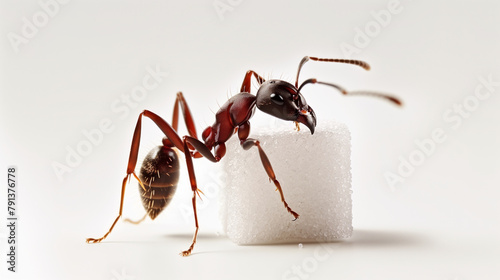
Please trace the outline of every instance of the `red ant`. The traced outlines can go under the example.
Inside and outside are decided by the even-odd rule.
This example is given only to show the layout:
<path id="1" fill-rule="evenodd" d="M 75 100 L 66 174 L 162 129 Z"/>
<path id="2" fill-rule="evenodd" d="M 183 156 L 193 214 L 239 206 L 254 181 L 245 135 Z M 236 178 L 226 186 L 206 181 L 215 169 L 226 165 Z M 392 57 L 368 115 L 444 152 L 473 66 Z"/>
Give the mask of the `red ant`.
<path id="1" fill-rule="evenodd" d="M 275 117 L 285 120 L 293 121 L 299 130 L 299 123 L 305 124 L 313 135 L 316 124 L 316 117 L 314 111 L 306 102 L 300 91 L 306 84 L 322 84 L 335 88 L 345 95 L 363 94 L 384 98 L 400 106 L 402 104 L 398 99 L 387 95 L 370 92 L 349 92 L 337 85 L 318 81 L 314 79 L 307 79 L 298 87 L 299 75 L 302 67 L 308 60 L 353 64 L 369 70 L 369 65 L 363 61 L 355 60 L 318 58 L 306 56 L 301 60 L 294 85 L 282 80 L 265 80 L 255 72 L 251 70 L 247 71 L 241 87 L 240 93 L 230 98 L 215 114 L 216 119 L 213 125 L 206 128 L 202 134 L 203 143 L 198 139 L 192 115 L 186 101 L 181 92 L 177 93 L 171 125 L 151 111 L 145 110 L 140 114 L 134 131 L 126 175 L 122 183 L 119 213 L 109 230 L 103 237 L 97 239 L 91 238 L 86 239 L 87 243 L 97 243 L 106 238 L 112 230 L 122 214 L 125 189 L 127 181 L 133 176 L 138 180 L 143 204 L 147 212 L 141 220 L 133 223 L 141 222 L 148 214 L 152 220 L 169 204 L 175 192 L 179 176 L 179 162 L 174 147 L 184 153 L 187 165 L 191 188 L 193 192 L 192 201 L 196 229 L 190 247 L 185 251 L 181 252 L 182 257 L 190 255 L 196 242 L 199 227 L 196 208 L 196 195 L 200 196 L 202 192 L 198 189 L 193 166 L 192 158 L 204 157 L 213 162 L 218 162 L 224 157 L 226 150 L 225 142 L 233 135 L 237 133 L 242 148 L 246 150 L 256 146 L 263 165 L 267 174 L 276 187 L 286 210 L 296 219 L 300 216 L 290 208 L 285 200 L 281 186 L 276 177 L 270 162 L 258 140 L 249 138 L 250 130 L 250 119 L 254 113 L 256 108 Z M 149 118 L 161 129 L 165 136 L 162 141 L 163 145 L 155 148 L 146 156 L 141 168 L 139 178 L 135 173 L 141 134 L 142 116 Z M 180 105 L 189 135 L 182 137 L 177 134 L 179 110 Z M 259 87 L 256 96 L 250 93 L 252 76 L 257 80 Z"/>

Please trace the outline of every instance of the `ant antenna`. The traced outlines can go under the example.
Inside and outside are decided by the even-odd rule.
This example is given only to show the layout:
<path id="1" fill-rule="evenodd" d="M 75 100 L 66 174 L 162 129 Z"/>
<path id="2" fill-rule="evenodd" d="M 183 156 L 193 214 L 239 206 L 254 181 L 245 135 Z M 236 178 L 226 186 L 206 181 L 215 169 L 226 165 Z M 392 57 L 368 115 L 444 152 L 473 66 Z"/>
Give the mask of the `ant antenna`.
<path id="1" fill-rule="evenodd" d="M 358 95 L 371 96 L 376 97 L 383 98 L 390 101 L 399 106 L 402 106 L 402 101 L 397 98 L 388 95 L 375 92 L 367 91 L 351 91 L 353 92 L 348 92 L 349 95 Z"/>
<path id="2" fill-rule="evenodd" d="M 299 65 L 297 74 L 296 79 L 295 86 L 297 89 L 298 85 L 299 75 L 302 67 L 308 60 L 327 62 L 332 62 L 350 64 L 359 66 L 366 70 L 370 70 L 370 68 L 369 64 L 363 61 L 358 60 L 342 59 L 333 59 L 321 58 L 305 56 L 301 61 Z"/>
<path id="3" fill-rule="evenodd" d="M 318 81 L 315 79 L 308 79 L 301 84 L 297 91 L 300 92 L 300 91 L 305 85 L 310 84 L 321 84 L 329 86 L 334 88 L 340 91 L 342 94 L 347 95 L 361 95 L 377 97 L 386 99 L 386 100 L 390 101 L 399 106 L 402 106 L 402 102 L 398 99 L 392 96 L 380 93 L 373 92 L 367 91 L 355 91 L 349 92 L 343 88 L 335 84 L 334 84 Z"/>

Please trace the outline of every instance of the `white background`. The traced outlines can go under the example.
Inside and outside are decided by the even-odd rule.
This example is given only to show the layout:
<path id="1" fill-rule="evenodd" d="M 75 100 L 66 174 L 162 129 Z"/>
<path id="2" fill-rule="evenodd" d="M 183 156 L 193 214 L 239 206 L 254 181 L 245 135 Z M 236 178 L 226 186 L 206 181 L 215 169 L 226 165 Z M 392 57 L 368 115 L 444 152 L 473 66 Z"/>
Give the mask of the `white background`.
<path id="1" fill-rule="evenodd" d="M 497 279 L 500 275 L 499 157 L 500 85 L 493 86 L 490 96 L 474 104 L 474 93 L 482 78 L 500 81 L 499 4 L 495 1 L 401 1 L 382 27 L 373 16 L 388 8 L 390 1 L 196 1 L 74 1 L 50 7 L 51 13 L 43 23 L 44 8 L 36 1 L 7 1 L 0 3 L 0 115 L 0 162 L 2 183 L 6 181 L 7 165 L 18 166 L 18 274 L 7 273 L 4 260 L 0 266 L 2 279 L 248 279 Z M 375 99 L 343 96 L 323 86 L 308 86 L 303 93 L 321 121 L 334 119 L 348 124 L 352 137 L 352 154 L 354 237 L 338 243 L 270 246 L 237 246 L 221 235 L 217 214 L 217 190 L 222 172 L 219 166 L 199 159 L 195 162 L 199 183 L 206 186 L 205 204 L 199 211 L 201 229 L 194 255 L 183 259 L 177 254 L 188 247 L 195 226 L 186 209 L 190 209 L 190 194 L 186 178 L 182 177 L 176 198 L 158 219 L 135 226 L 120 222 L 105 243 L 89 245 L 84 242 L 86 237 L 100 237 L 117 215 L 121 181 L 125 173 L 132 133 L 138 114 L 146 108 L 170 119 L 176 92 L 182 89 L 196 118 L 198 133 L 213 122 L 213 114 L 231 93 L 237 93 L 246 70 L 253 69 L 265 77 L 281 77 L 293 81 L 298 63 L 303 56 L 346 58 L 341 46 L 348 44 L 359 49 L 350 57 L 370 62 L 372 70 L 368 72 L 353 66 L 309 62 L 304 68 L 301 78 L 314 77 L 339 84 L 350 90 L 365 89 L 393 93 L 406 103 L 401 109 Z M 98 129 L 100 121 L 110 119 L 113 129 L 78 163 L 58 179 L 53 164 L 66 164 L 68 152 L 87 140 L 81 131 Z M 435 129 L 442 130 L 445 138 L 401 181 L 391 186 L 384 176 L 389 172 L 397 174 L 399 165 L 418 150 L 415 142 L 430 137 Z M 122 102 L 148 74 L 148 67 L 169 74 L 132 107 Z M 140 218 L 143 214 L 134 180 L 126 193 L 124 217 Z M 162 133 L 145 121 L 141 155 L 159 143 Z M 258 111 L 252 122 L 255 128 L 282 124 Z M 1 254 L 5 256 L 7 227 L 0 226 Z M 465 100 L 469 109 L 462 118 L 452 110 Z M 226 3 L 231 9 L 218 13 L 213 3 Z M 6 215 L 5 182 L 3 186 L 0 209 Z M 23 35 L 26 24 L 35 20 L 39 26 Z M 370 35 L 363 45 L 359 36 L 367 27 Z M 11 42 L 14 35 L 24 39 L 17 45 Z M 127 113 L 112 108 L 112 104 L 127 108 Z M 442 118 L 444 113 L 454 117 L 453 121 Z"/>

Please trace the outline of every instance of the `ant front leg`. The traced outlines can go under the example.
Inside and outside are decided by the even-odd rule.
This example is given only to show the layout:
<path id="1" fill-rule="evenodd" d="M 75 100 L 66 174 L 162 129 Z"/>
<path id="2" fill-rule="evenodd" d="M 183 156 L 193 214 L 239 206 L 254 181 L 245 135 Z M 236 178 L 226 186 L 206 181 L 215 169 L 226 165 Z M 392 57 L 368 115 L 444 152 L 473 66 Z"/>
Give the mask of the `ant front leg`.
<path id="1" fill-rule="evenodd" d="M 255 146 L 258 148 L 260 158 L 264 168 L 269 178 L 273 182 L 280 194 L 281 200 L 289 213 L 293 215 L 295 220 L 300 216 L 290 208 L 285 200 L 283 192 L 281 186 L 279 182 L 276 178 L 274 171 L 268 158 L 266 154 L 260 145 L 260 141 L 250 138 L 248 138 L 250 130 L 250 124 L 247 120 L 247 122 L 239 126 L 238 131 L 238 136 L 240 140 L 240 144 L 244 150 L 248 150 Z"/>
<path id="2" fill-rule="evenodd" d="M 140 143 L 142 116 L 145 116 L 151 119 L 162 131 L 173 145 L 181 151 L 184 152 L 184 146 L 183 142 L 174 129 L 165 121 L 157 115 L 149 111 L 146 110 L 140 114 L 134 131 L 127 169 L 127 173 L 122 182 L 120 205 L 118 215 L 105 235 L 100 238 L 87 238 L 86 243 L 98 243 L 105 239 L 111 232 L 122 214 L 126 182 L 130 180 L 132 174 L 136 178 L 144 190 L 146 189 L 141 181 L 134 171 L 136 166 Z"/>

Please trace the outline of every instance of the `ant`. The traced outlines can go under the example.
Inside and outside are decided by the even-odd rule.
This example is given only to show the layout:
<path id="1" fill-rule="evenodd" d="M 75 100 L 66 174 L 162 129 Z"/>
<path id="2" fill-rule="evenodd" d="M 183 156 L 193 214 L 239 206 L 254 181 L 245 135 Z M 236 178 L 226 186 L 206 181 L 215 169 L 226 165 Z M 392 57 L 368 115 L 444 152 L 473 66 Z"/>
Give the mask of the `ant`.
<path id="1" fill-rule="evenodd" d="M 99 243 L 108 236 L 122 215 L 125 188 L 132 175 L 138 180 L 143 206 L 147 212 L 142 219 L 132 223 L 138 223 L 145 219 L 147 215 L 153 220 L 169 204 L 175 192 L 179 177 L 179 159 L 174 148 L 184 153 L 191 187 L 193 192 L 192 201 L 196 229 L 190 247 L 179 254 L 186 256 L 190 255 L 196 242 L 199 228 L 198 223 L 196 205 L 196 196 L 203 192 L 198 189 L 192 159 L 204 157 L 213 162 L 219 162 L 224 156 L 226 152 L 225 142 L 237 132 L 241 147 L 246 150 L 256 147 L 265 170 L 269 178 L 274 184 L 279 194 L 286 210 L 296 219 L 300 216 L 290 208 L 284 197 L 281 185 L 277 179 L 270 162 L 258 140 L 249 138 L 250 130 L 250 120 L 254 113 L 256 108 L 277 118 L 295 122 L 296 128 L 300 130 L 299 123 L 303 124 L 314 134 L 316 123 L 316 116 L 313 110 L 307 103 L 300 91 L 307 84 L 321 84 L 335 88 L 345 95 L 368 95 L 383 98 L 397 105 L 401 105 L 401 101 L 393 96 L 370 92 L 350 92 L 335 84 L 323 82 L 314 79 L 308 79 L 298 85 L 300 72 L 304 64 L 310 60 L 314 61 L 342 63 L 356 65 L 366 70 L 371 68 L 366 62 L 357 60 L 321 58 L 305 56 L 301 61 L 298 68 L 295 85 L 282 80 L 273 79 L 267 81 L 252 70 L 246 72 L 241 88 L 240 93 L 232 97 L 216 111 L 214 124 L 206 128 L 201 135 L 203 142 L 198 139 L 192 115 L 182 93 L 178 92 L 175 101 L 171 125 L 152 111 L 145 110 L 139 115 L 134 132 L 126 174 L 122 183 L 120 206 L 118 215 L 106 234 L 99 239 L 87 238 L 87 243 Z M 155 123 L 165 135 L 162 141 L 162 145 L 151 150 L 143 161 L 139 177 L 135 173 L 141 134 L 142 117 L 147 117 Z M 180 106 L 189 135 L 181 136 L 177 133 Z M 250 93 L 252 76 L 257 80 L 259 87 L 256 96 Z"/>

